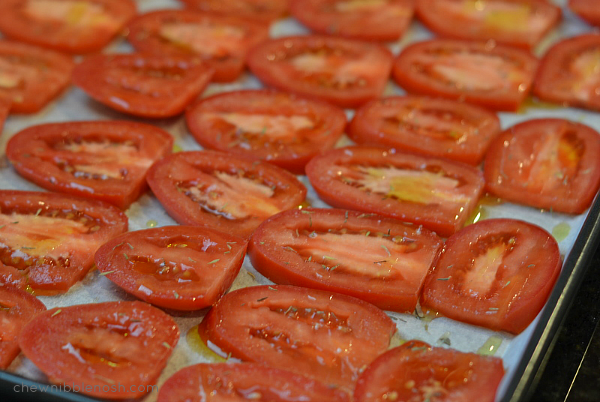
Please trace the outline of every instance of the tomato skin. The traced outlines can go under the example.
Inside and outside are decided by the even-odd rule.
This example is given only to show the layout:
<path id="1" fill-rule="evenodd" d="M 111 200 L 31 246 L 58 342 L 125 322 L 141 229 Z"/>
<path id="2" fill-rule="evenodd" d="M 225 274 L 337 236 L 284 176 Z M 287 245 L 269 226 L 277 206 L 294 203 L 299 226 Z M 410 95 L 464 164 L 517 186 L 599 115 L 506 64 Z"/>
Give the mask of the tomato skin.
<path id="1" fill-rule="evenodd" d="M 179 338 L 179 329 L 173 319 L 162 311 L 142 302 L 106 302 L 102 303 L 79 305 L 51 309 L 39 315 L 24 327 L 19 337 L 19 344 L 24 354 L 42 371 L 46 374 L 52 383 L 79 387 L 80 392 L 88 395 L 110 399 L 124 399 L 142 397 L 157 380 Z"/>
<path id="2" fill-rule="evenodd" d="M 500 122 L 496 114 L 480 107 L 450 100 L 411 96 L 385 98 L 369 102 L 356 111 L 353 119 L 348 126 L 348 136 L 358 144 L 377 145 L 438 157 L 445 158 L 477 166 L 482 160 L 491 141 L 500 131 Z"/>
<path id="3" fill-rule="evenodd" d="M 600 26 L 600 2 L 597 0 L 568 0 L 568 7 L 576 14 L 587 22 L 592 25 Z"/>
<path id="4" fill-rule="evenodd" d="M 450 318 L 498 331 L 505 331 L 515 334 L 522 332 L 533 320 L 543 307 L 559 275 L 562 263 L 557 242 L 551 235 L 541 228 L 526 222 L 509 219 L 489 219 L 466 227 L 447 239 L 445 248 L 433 271 L 430 272 L 423 289 L 422 306 L 431 308 Z M 482 263 L 481 268 L 477 265 L 481 258 L 486 258 Z"/>
<path id="5" fill-rule="evenodd" d="M 193 10 L 212 13 L 220 15 L 232 15 L 259 21 L 263 23 L 270 23 L 277 19 L 285 16 L 288 12 L 290 0 L 197 0 L 181 0 L 187 7 Z"/>
<path id="6" fill-rule="evenodd" d="M 506 130 L 493 141 L 485 160 L 485 169 L 486 189 L 493 194 L 510 201 L 534 207 L 572 214 L 582 214 L 591 204 L 600 186 L 600 134 L 591 128 L 582 124 L 561 119 L 534 119 L 516 125 Z"/>
<path id="7" fill-rule="evenodd" d="M 333 148 L 343 132 L 346 124 L 346 116 L 342 110 L 324 102 L 306 99 L 290 94 L 268 90 L 247 90 L 230 92 L 219 94 L 201 100 L 186 110 L 186 121 L 189 129 L 194 137 L 203 147 L 254 159 L 263 160 L 297 174 L 303 174 L 306 163 L 318 153 Z M 240 129 L 223 118 L 213 116 L 227 113 L 230 116 L 238 113 L 244 116 L 266 116 L 309 119 L 313 127 L 295 129 L 287 128 L 281 133 L 274 133 L 274 139 L 270 135 L 269 122 L 265 121 L 261 132 L 255 133 Z M 288 138 L 290 130 L 293 136 Z M 285 138 L 277 138 L 280 134 Z"/>

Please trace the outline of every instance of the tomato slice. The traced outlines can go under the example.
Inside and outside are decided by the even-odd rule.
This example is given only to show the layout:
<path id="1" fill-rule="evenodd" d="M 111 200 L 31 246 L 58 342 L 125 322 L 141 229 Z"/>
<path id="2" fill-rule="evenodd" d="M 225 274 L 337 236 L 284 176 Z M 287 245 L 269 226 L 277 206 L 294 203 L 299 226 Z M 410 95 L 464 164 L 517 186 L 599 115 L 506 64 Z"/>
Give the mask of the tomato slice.
<path id="1" fill-rule="evenodd" d="M 72 79 L 75 84 L 96 100 L 118 111 L 136 116 L 155 118 L 171 117 L 182 113 L 187 105 L 201 93 L 210 81 L 214 71 L 206 65 L 194 59 L 173 56 L 169 57 L 137 54 L 120 54 L 118 55 L 98 55 L 87 58 L 75 68 Z"/>
<path id="2" fill-rule="evenodd" d="M 70 76 L 74 65 L 70 58 L 56 52 L 16 42 L 0 40 L 0 102 L 3 110 L 9 104 L 11 113 L 35 113 L 60 94 L 70 81 Z"/>
<path id="3" fill-rule="evenodd" d="M 75 390 L 88 395 L 110 399 L 122 399 L 142 397 L 157 380 L 179 338 L 179 330 L 173 319 L 163 312 L 145 303 L 139 302 L 106 302 L 104 303 L 78 305 L 53 309 L 39 315 L 23 328 L 19 337 L 19 344 L 24 354 L 55 384 L 66 384 Z"/>
<path id="4" fill-rule="evenodd" d="M 0 7 L 0 30 L 6 37 L 68 53 L 85 53 L 99 51 L 113 39 L 136 13 L 136 6 L 134 1 L 130 0 L 2 0 Z"/>
<path id="5" fill-rule="evenodd" d="M 19 270 L 13 267 L 4 265 L 0 261 L 0 287 L 2 284 L 6 284 L 22 290 L 26 290 L 27 286 L 26 278 L 22 274 Z"/>
<path id="6" fill-rule="evenodd" d="M 516 111 L 529 92 L 538 63 L 536 58 L 527 51 L 502 45 L 496 45 L 492 42 L 484 43 L 442 39 L 413 43 L 406 47 L 398 57 L 394 65 L 393 74 L 397 83 L 409 93 L 459 100 L 496 110 Z"/>
<path id="7" fill-rule="evenodd" d="M 247 61 L 249 68 L 264 84 L 286 91 L 327 101 L 342 107 L 356 107 L 379 96 L 385 87 L 391 70 L 392 56 L 388 49 L 381 45 L 340 38 L 310 35 L 267 40 L 256 47 L 249 53 Z"/>
<path id="8" fill-rule="evenodd" d="M 168 133 L 161 129 L 147 124 L 121 121 L 92 121 L 88 122 L 50 123 L 30 127 L 14 135 L 7 144 L 7 156 L 19 174 L 39 185 L 53 191 L 58 191 L 109 202 L 124 209 L 137 199 L 146 189 L 145 176 L 148 169 L 155 161 L 168 154 L 171 150 L 173 139 Z"/>
<path id="9" fill-rule="evenodd" d="M 361 370 L 381 353 L 385 352 L 396 329 L 395 325 L 385 313 L 372 305 L 349 296 L 322 291 L 290 286 L 276 285 L 243 288 L 227 294 L 215 305 L 202 322 L 201 335 L 224 351 L 237 358 L 295 372 L 347 391 L 351 390 Z"/>
<path id="10" fill-rule="evenodd" d="M 308 163 L 306 171 L 309 180 L 320 197 L 329 204 L 335 207 L 375 213 L 413 223 L 434 231 L 441 236 L 448 236 L 463 226 L 477 202 L 483 190 L 484 182 L 480 171 L 473 167 L 448 161 L 371 147 L 362 146 L 336 149 L 316 157 Z"/>
<path id="11" fill-rule="evenodd" d="M 136 18 L 130 23 L 128 39 L 137 50 L 159 56 L 172 55 L 179 56 L 198 57 L 214 68 L 215 72 L 212 79 L 217 82 L 228 82 L 236 80 L 244 69 L 244 61 L 248 49 L 268 38 L 268 26 L 259 22 L 236 17 L 195 12 L 188 10 L 159 10 L 142 15 Z"/>
<path id="12" fill-rule="evenodd" d="M 445 249 L 425 283 L 423 293 L 422 305 L 433 309 L 452 319 L 486 327 L 495 330 L 502 330 L 516 334 L 520 333 L 533 321 L 544 305 L 553 287 L 560 272 L 562 263 L 557 242 L 552 236 L 540 227 L 521 221 L 509 219 L 489 219 L 466 227 L 446 240 Z"/>
<path id="13" fill-rule="evenodd" d="M 345 129 L 346 117 L 343 111 L 326 103 L 301 98 L 287 93 L 264 90 L 251 90 L 222 93 L 202 100 L 187 110 L 186 119 L 188 127 L 194 137 L 203 147 L 231 153 L 246 157 L 264 160 L 298 174 L 303 174 L 306 163 L 318 153 L 333 148 Z"/>
<path id="14" fill-rule="evenodd" d="M 359 379 L 354 394 L 354 402 L 405 401 L 461 401 L 494 402 L 497 389 L 504 374 L 503 362 L 500 358 L 460 352 L 455 350 L 431 346 L 421 341 L 409 341 L 401 346 L 393 349 L 378 357 L 364 372 Z"/>
<path id="15" fill-rule="evenodd" d="M 206 228 L 179 226 L 169 226 L 125 233 L 111 240 L 98 249 L 95 256 L 96 267 L 109 279 L 128 292 L 145 301 L 158 306 L 178 310 L 198 310 L 211 305 L 216 301 L 229 289 L 240 269 L 245 255 L 247 243 L 244 239 Z"/>
<path id="16" fill-rule="evenodd" d="M 587 34 L 562 40 L 549 49 L 543 58 L 535 80 L 534 94 L 542 100 L 594 110 L 600 112 L 600 34 Z"/>
<path id="17" fill-rule="evenodd" d="M 598 0 L 568 0 L 568 6 L 571 10 L 573 12 L 586 21 L 592 25 L 600 26 L 600 5 Z"/>
<path id="18" fill-rule="evenodd" d="M 86 274 L 93 264 L 93 255 L 99 246 L 111 238 L 127 230 L 127 217 L 114 206 L 96 201 L 83 199 L 61 194 L 6 190 L 0 190 L 0 268 L 7 266 L 18 270 L 27 277 L 28 285 L 37 290 L 66 291 Z"/>
<path id="19" fill-rule="evenodd" d="M 176 153 L 154 164 L 148 173 L 147 180 L 153 192 L 170 215 L 181 224 L 197 226 L 205 226 L 242 237 L 247 238 L 262 221 L 277 213 L 297 206 L 302 203 L 306 195 L 306 188 L 291 174 L 270 164 L 249 160 L 218 152 L 206 151 L 191 151 Z"/>
<path id="20" fill-rule="evenodd" d="M 186 6 L 193 10 L 212 13 L 226 16 L 231 15 L 256 20 L 265 23 L 269 23 L 277 19 L 285 16 L 288 12 L 290 0 L 181 0 Z"/>
<path id="21" fill-rule="evenodd" d="M 364 40 L 385 41 L 394 41 L 404 34 L 411 22 L 414 10 L 414 0 L 292 0 L 291 7 L 291 13 L 295 18 L 315 32 Z"/>
<path id="22" fill-rule="evenodd" d="M 357 110 L 348 128 L 348 134 L 357 144 L 379 145 L 432 156 L 446 158 L 475 165 L 481 162 L 490 143 L 500 131 L 500 122 L 496 114 L 477 106 L 450 100 L 408 96 L 406 97 L 394 97 L 376 100 L 369 103 Z"/>
<path id="23" fill-rule="evenodd" d="M 332 209 L 303 209 L 287 211 L 276 215 L 263 222 L 252 236 L 249 253 L 253 266 L 266 277 L 277 283 L 294 285 L 342 293 L 362 299 L 383 309 L 412 313 L 415 309 L 422 285 L 442 246 L 442 240 L 435 234 L 425 229 L 412 227 L 390 218 L 357 212 Z"/>

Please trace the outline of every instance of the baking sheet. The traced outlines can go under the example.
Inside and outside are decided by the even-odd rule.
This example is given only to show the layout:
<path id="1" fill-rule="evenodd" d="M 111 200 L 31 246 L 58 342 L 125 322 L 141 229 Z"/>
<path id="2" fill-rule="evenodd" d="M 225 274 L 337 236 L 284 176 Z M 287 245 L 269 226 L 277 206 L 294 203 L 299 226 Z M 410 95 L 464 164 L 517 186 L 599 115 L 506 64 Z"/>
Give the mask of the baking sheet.
<path id="1" fill-rule="evenodd" d="M 506 374 L 499 388 L 497 401 L 511 397 L 516 374 L 521 375 L 524 359 L 529 359 L 530 342 L 535 331 L 542 331 L 548 323 L 547 319 L 541 322 L 539 317 L 519 336 L 496 332 L 443 318 L 422 319 L 410 314 L 388 313 L 396 319 L 399 336 L 404 339 L 419 339 L 436 346 L 442 345 L 441 337 L 448 337 L 452 348 L 465 352 L 476 352 L 491 338 L 502 341 L 494 355 L 503 358 Z M 112 110 L 92 100 L 77 88 L 72 88 L 37 115 L 29 116 L 10 116 L 6 122 L 0 141 L 0 149 L 4 152 L 7 140 L 22 128 L 48 122 L 91 120 L 131 120 L 154 124 L 171 133 L 175 139 L 176 148 L 187 150 L 201 149 L 188 132 L 183 117 L 158 120 L 149 120 L 132 118 Z M 480 210 L 485 218 L 507 217 L 525 220 L 538 225 L 550 232 L 568 234 L 558 239 L 562 256 L 568 256 L 588 214 L 573 216 L 504 203 L 496 205 L 481 205 Z M 135 299 L 95 271 L 63 295 L 39 298 L 49 308 L 86 303 Z M 158 387 L 181 367 L 210 360 L 199 353 L 186 339 L 187 334 L 200 322 L 207 310 L 185 313 L 170 311 L 181 330 L 181 338 L 158 382 Z M 520 113 L 499 113 L 503 129 L 525 120 L 544 117 L 565 118 L 587 124 L 600 132 L 600 115 L 579 109 L 559 108 L 529 101 Z M 153 224 L 160 226 L 176 224 L 167 214 L 153 195 L 148 193 L 126 211 L 129 218 L 130 230 L 144 229 Z M 538 55 L 543 53 L 552 43 L 561 38 L 580 34 L 591 29 L 566 9 L 562 24 L 550 34 L 536 50 Z M 0 189 L 42 190 L 19 177 L 2 154 L 0 168 Z M 47 382 L 46 376 L 21 354 L 7 370 L 36 381 Z M 254 269 L 247 258 L 232 288 L 271 283 Z M 261 88 L 260 82 L 248 72 L 237 82 L 225 85 L 211 84 L 204 95 L 245 88 Z M 389 45 L 395 55 L 406 44 L 433 36 L 415 20 L 405 36 L 399 41 Z M 304 34 L 308 31 L 289 17 L 276 23 L 271 27 L 271 37 L 277 37 L 295 34 Z M 140 13 L 162 8 L 181 8 L 180 4 L 174 0 L 137 0 Z M 308 202 L 315 207 L 327 207 L 318 197 L 305 177 L 299 177 L 308 189 Z M 117 40 L 105 52 L 128 52 L 133 50 L 124 40 Z M 385 96 L 404 94 L 402 90 L 390 81 L 385 91 Z M 145 402 L 155 402 L 157 391 L 144 398 Z M 555 299 L 553 305 L 545 307 L 555 311 L 558 305 Z M 349 143 L 349 139 L 342 139 L 339 145 Z M 569 264 L 571 270 L 576 264 Z M 537 340 L 539 333 L 532 338 Z"/>

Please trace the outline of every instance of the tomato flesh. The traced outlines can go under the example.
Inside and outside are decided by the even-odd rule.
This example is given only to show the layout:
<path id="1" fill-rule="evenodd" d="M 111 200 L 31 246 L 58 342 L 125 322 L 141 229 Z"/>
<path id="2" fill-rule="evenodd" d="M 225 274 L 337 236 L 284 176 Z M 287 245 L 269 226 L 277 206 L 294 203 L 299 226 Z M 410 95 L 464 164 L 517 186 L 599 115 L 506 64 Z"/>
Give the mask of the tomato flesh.
<path id="1" fill-rule="evenodd" d="M 589 23 L 593 25 L 600 26 L 600 8 L 598 7 L 597 0 L 568 0 L 568 7 L 576 14 L 581 18 L 585 20 Z"/>
<path id="2" fill-rule="evenodd" d="M 213 13 L 221 15 L 233 15 L 256 20 L 261 22 L 268 23 L 278 18 L 282 17 L 287 13 L 289 6 L 289 0 L 197 0 L 182 0 L 188 7 L 195 10 Z"/>

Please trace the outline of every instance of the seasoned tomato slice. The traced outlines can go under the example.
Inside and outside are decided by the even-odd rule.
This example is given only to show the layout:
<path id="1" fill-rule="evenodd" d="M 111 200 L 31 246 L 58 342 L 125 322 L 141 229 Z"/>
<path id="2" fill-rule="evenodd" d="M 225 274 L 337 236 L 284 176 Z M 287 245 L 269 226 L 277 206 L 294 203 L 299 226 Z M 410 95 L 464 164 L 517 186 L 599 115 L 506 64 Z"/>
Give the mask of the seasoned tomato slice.
<path id="1" fill-rule="evenodd" d="M 225 295 L 207 315 L 201 325 L 201 336 L 236 358 L 294 372 L 315 379 L 333 387 L 338 385 L 345 391 L 351 390 L 361 370 L 379 355 L 387 350 L 392 336 L 396 330 L 396 326 L 386 314 L 372 305 L 349 296 L 317 290 L 288 286 L 276 285 L 272 286 L 257 286 L 240 289 Z"/>
<path id="2" fill-rule="evenodd" d="M 304 173 L 304 168 L 307 162 L 318 153 L 332 148 L 343 133 L 346 123 L 346 116 L 342 110 L 323 102 L 305 99 L 287 93 L 262 90 L 251 90 L 219 94 L 202 100 L 187 110 L 186 115 L 187 124 L 193 136 L 203 147 L 222 151 L 256 159 L 264 160 L 298 174 Z"/>
<path id="3" fill-rule="evenodd" d="M 93 255 L 98 247 L 113 237 L 127 230 L 127 217 L 114 206 L 96 201 L 83 199 L 61 194 L 22 191 L 0 190 L 0 269 L 6 266 L 13 269 L 3 270 L 12 272 L 16 269 L 26 276 L 28 285 L 35 290 L 66 291 L 86 274 L 93 263 Z"/>
<path id="4" fill-rule="evenodd" d="M 486 187 L 489 192 L 513 202 L 556 211 L 574 214 L 583 213 L 591 204 L 600 186 L 600 134 L 589 127 L 582 124 L 561 119 L 537 119 L 521 123 L 505 131 L 493 142 L 485 161 L 485 171 Z"/>
<path id="5" fill-rule="evenodd" d="M 228 82 L 236 80 L 244 69 L 244 61 L 247 51 L 255 45 L 268 38 L 268 26 L 262 23 L 236 17 L 195 12 L 188 10 L 159 10 L 142 15 L 134 19 L 129 26 L 130 33 L 127 38 L 137 50 L 159 56 L 171 55 L 182 56 L 193 56 L 204 61 L 216 70 L 212 79 L 217 82 Z"/>
<path id="6" fill-rule="evenodd" d="M 53 309 L 39 315 L 24 327 L 19 337 L 19 344 L 24 354 L 55 384 L 66 384 L 74 388 L 79 386 L 79 392 L 90 395 L 110 399 L 125 399 L 142 397 L 157 380 L 179 338 L 179 330 L 174 320 L 162 311 L 142 302 L 106 302 L 104 303 L 78 305 Z"/>
<path id="7" fill-rule="evenodd" d="M 228 233 L 247 238 L 262 221 L 277 213 L 297 206 L 302 203 L 306 195 L 306 189 L 291 173 L 266 163 L 245 159 L 218 152 L 203 151 L 178 152 L 154 164 L 148 173 L 147 180 L 152 190 L 169 214 L 180 224 L 209 227 Z"/>
<path id="8" fill-rule="evenodd" d="M 521 221 L 509 219 L 490 219 L 468 226 L 447 239 L 443 253 L 425 282 L 423 293 L 422 305 L 431 308 L 452 319 L 497 330 L 501 330 L 516 334 L 522 332 L 533 320 L 541 310 L 554 286 L 562 266 L 558 245 L 555 239 L 540 227 Z"/>
<path id="9" fill-rule="evenodd" d="M 2 0 L 0 7 L 0 31 L 9 38 L 69 53 L 86 53 L 100 50 L 112 40 L 136 13 L 136 6 L 134 1 L 130 0 Z"/>
<path id="10" fill-rule="evenodd" d="M 398 39 L 406 30 L 411 22 L 414 10 L 414 0 L 292 0 L 291 11 L 293 16 L 312 30 L 319 33 L 365 40 L 386 41 L 393 41 Z"/>
<path id="11" fill-rule="evenodd" d="M 536 58 L 527 51 L 506 46 L 496 45 L 492 42 L 473 42 L 453 40 L 436 39 L 428 41 L 418 42 L 406 47 L 396 60 L 393 70 L 395 81 L 409 93 L 459 100 L 497 110 L 516 111 L 529 92 L 538 63 Z"/>
<path id="12" fill-rule="evenodd" d="M 125 233 L 113 239 L 100 247 L 95 256 L 96 265 L 103 275 L 130 293 L 145 301 L 158 306 L 178 310 L 197 310 L 211 305 L 227 291 L 238 273 L 244 258 L 247 244 L 246 240 L 207 228 L 180 226 L 169 226 Z"/>
<path id="13" fill-rule="evenodd" d="M 181 0 L 186 6 L 194 10 L 208 12 L 226 16 L 231 15 L 261 21 L 259 22 L 268 23 L 274 20 L 285 16 L 288 11 L 290 0 Z"/>
<path id="14" fill-rule="evenodd" d="M 354 401 L 359 402 L 405 401 L 463 401 L 494 402 L 497 389 L 504 374 L 503 362 L 500 358 L 460 352 L 455 350 L 431 346 L 421 341 L 410 341 L 387 352 L 376 359 L 360 376 L 354 394 Z"/>
<path id="15" fill-rule="evenodd" d="M 439 157 L 451 159 L 475 165 L 480 163 L 490 143 L 500 131 L 500 122 L 496 114 L 477 106 L 450 100 L 408 96 L 386 98 L 373 101 L 357 110 L 348 128 L 348 135 L 358 144 L 379 145 Z"/>
<path id="16" fill-rule="evenodd" d="M 568 6 L 571 10 L 580 17 L 585 20 L 589 23 L 593 25 L 600 26 L 600 2 L 597 0 L 568 0 Z"/>
<path id="17" fill-rule="evenodd" d="M 342 107 L 356 107 L 367 101 L 378 97 L 383 91 L 388 79 L 392 63 L 392 54 L 381 45 L 340 38 L 308 35 L 268 40 L 257 46 L 249 53 L 247 62 L 250 69 L 264 84 L 286 91 L 324 100 Z"/>
<path id="18" fill-rule="evenodd" d="M 30 127 L 18 133 L 10 139 L 7 145 L 7 156 L 19 174 L 39 185 L 53 191 L 58 191 L 109 202 L 122 208 L 126 208 L 139 197 L 146 188 L 145 175 L 150 166 L 156 161 L 170 152 L 173 140 L 171 136 L 162 129 L 146 124 L 121 121 L 92 121 L 87 122 L 51 123 Z"/>
<path id="19" fill-rule="evenodd" d="M 273 282 L 327 290 L 347 294 L 369 302 L 383 309 L 404 312 L 414 312 L 423 282 L 442 245 L 442 241 L 437 235 L 425 229 L 407 225 L 393 219 L 357 212 L 332 209 L 304 209 L 287 211 L 274 216 L 262 223 L 252 236 L 249 254 L 254 267 Z"/>
<path id="20" fill-rule="evenodd" d="M 325 202 L 336 207 L 380 214 L 423 226 L 436 232 L 441 236 L 448 236 L 463 226 L 477 202 L 485 185 L 481 173 L 473 167 L 448 161 L 370 147 L 349 147 L 341 149 L 336 149 L 314 158 L 307 166 L 307 176 L 318 194 Z"/>

